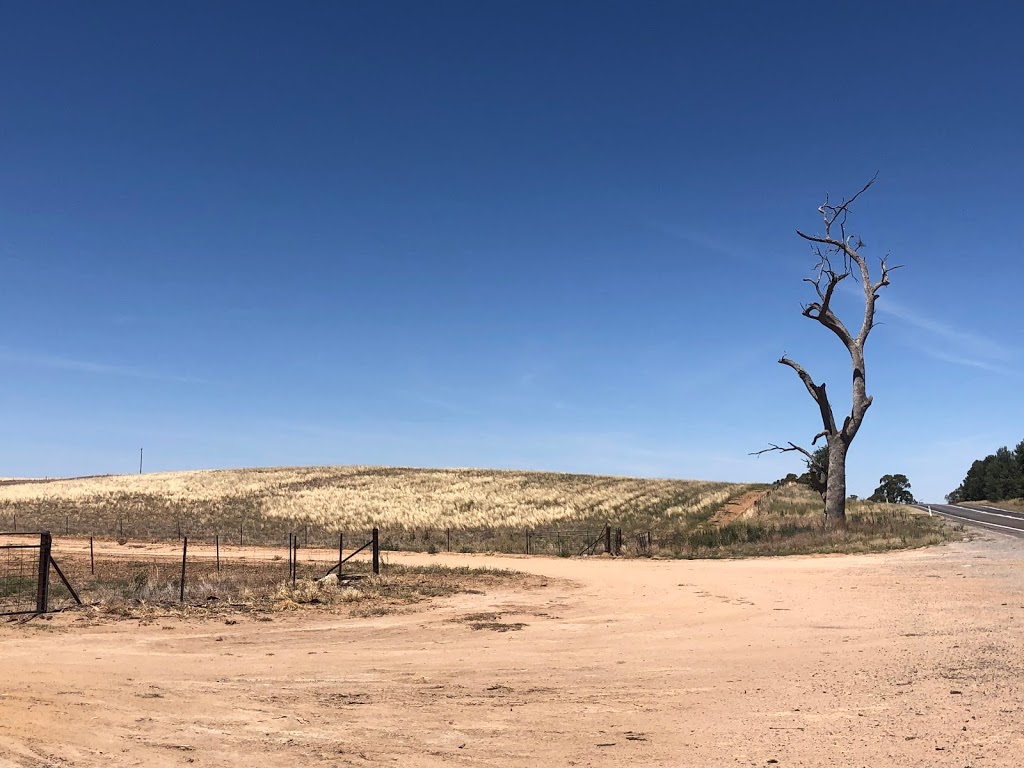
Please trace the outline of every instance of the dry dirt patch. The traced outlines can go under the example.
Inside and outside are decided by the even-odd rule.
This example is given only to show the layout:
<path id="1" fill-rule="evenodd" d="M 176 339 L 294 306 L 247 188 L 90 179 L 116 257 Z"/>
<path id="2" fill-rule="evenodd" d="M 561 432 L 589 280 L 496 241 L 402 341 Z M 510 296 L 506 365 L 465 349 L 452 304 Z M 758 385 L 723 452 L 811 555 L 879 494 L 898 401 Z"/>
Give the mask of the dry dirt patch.
<path id="1" fill-rule="evenodd" d="M 401 562 L 499 565 L 549 577 L 548 587 L 524 590 L 512 585 L 438 599 L 408 614 L 355 619 L 299 610 L 261 622 L 242 615 L 234 625 L 164 617 L 143 627 L 132 621 L 81 627 L 70 614 L 22 626 L 0 625 L 0 765 L 206 765 L 215 766 L 376 765 L 433 766 L 643 765 L 674 766 L 742 765 L 1017 766 L 1024 749 L 1020 725 L 1024 663 L 1024 563 L 1020 542 L 991 537 L 935 549 L 853 557 L 810 557 L 733 561 L 635 561 L 504 558 L 480 556 L 409 556 Z M 490 621 L 526 623 L 519 631 L 473 630 L 466 618 L 482 614 Z"/>

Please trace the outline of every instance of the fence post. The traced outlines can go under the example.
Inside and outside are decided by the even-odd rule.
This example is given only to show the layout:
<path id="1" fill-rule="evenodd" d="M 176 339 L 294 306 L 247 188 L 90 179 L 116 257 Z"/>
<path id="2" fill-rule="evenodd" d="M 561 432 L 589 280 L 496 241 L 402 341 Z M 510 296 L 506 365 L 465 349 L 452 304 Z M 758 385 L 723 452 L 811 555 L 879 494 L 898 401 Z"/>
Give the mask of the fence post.
<path id="1" fill-rule="evenodd" d="M 65 535 L 69 535 L 69 515 L 66 515 L 65 528 Z"/>
<path id="2" fill-rule="evenodd" d="M 446 528 L 447 548 L 447 552 L 451 553 L 451 534 L 450 527 Z"/>
<path id="3" fill-rule="evenodd" d="M 95 574 L 94 563 L 93 536 L 90 536 L 90 572 L 93 576 Z"/>
<path id="4" fill-rule="evenodd" d="M 343 533 L 339 532 L 338 569 L 338 579 L 340 583 L 342 572 L 344 555 L 343 557 Z"/>
<path id="5" fill-rule="evenodd" d="M 605 529 L 604 535 L 605 541 L 605 552 L 608 554 L 612 554 L 611 533 L 611 528 L 610 524 L 606 524 Z"/>
<path id="6" fill-rule="evenodd" d="M 530 532 L 528 529 L 526 532 L 526 545 L 525 552 L 527 555 L 531 554 L 530 539 Z"/>
<path id="7" fill-rule="evenodd" d="M 613 553 L 617 556 L 620 556 L 622 552 L 622 529 L 617 527 L 615 538 L 615 552 Z"/>
<path id="8" fill-rule="evenodd" d="M 293 590 L 296 585 L 298 565 L 298 553 L 299 547 L 298 536 L 296 535 L 293 543 L 294 549 L 292 581 Z"/>
<path id="9" fill-rule="evenodd" d="M 188 537 L 185 535 L 183 542 L 183 552 L 180 582 L 179 597 L 179 602 L 183 603 L 185 594 L 186 572 L 187 549 L 188 541 Z"/>
<path id="10" fill-rule="evenodd" d="M 379 574 L 380 570 L 379 551 L 379 531 L 377 527 L 372 528 L 372 568 L 374 574 Z"/>
<path id="11" fill-rule="evenodd" d="M 219 534 L 215 535 L 216 557 L 216 567 L 218 574 L 221 570 L 220 566 L 219 545 Z"/>
<path id="12" fill-rule="evenodd" d="M 38 613 L 46 613 L 48 606 L 49 566 L 51 555 L 52 538 L 50 533 L 47 531 L 40 534 L 36 611 Z"/>
<path id="13" fill-rule="evenodd" d="M 239 528 L 239 547 L 242 547 L 243 543 L 243 527 L 242 523 L 240 523 Z"/>

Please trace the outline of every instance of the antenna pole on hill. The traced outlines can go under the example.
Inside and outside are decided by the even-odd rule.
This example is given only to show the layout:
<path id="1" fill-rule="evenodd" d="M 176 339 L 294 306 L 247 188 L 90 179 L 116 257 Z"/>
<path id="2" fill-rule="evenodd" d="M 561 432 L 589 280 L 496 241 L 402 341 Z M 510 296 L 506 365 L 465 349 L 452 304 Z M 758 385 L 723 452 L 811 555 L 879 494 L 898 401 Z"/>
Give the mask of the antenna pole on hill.
<path id="1" fill-rule="evenodd" d="M 140 455 L 139 474 L 141 475 L 143 472 L 143 448 L 140 448 Z"/>

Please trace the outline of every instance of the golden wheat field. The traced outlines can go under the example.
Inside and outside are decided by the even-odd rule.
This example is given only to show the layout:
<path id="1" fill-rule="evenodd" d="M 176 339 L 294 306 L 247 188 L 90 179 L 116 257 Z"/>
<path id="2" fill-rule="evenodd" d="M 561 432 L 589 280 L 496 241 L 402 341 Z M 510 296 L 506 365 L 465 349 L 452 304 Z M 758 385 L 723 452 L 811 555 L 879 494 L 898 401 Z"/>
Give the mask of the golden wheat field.
<path id="1" fill-rule="evenodd" d="M 681 480 L 661 480 L 533 472 L 456 469 L 423 469 L 347 466 L 193 471 L 51 480 L 11 480 L 0 483 L 0 519 L 37 519 L 57 528 L 63 520 L 70 528 L 88 520 L 109 528 L 112 524 L 139 526 L 145 521 L 156 524 L 182 520 L 192 529 L 230 528 L 239 523 L 305 525 L 329 532 L 377 527 L 384 529 L 429 529 L 532 528 L 600 522 L 643 525 L 708 517 L 729 500 L 750 490 L 751 485 Z"/>
<path id="2" fill-rule="evenodd" d="M 294 533 L 308 546 L 337 546 L 339 533 L 353 543 L 374 527 L 379 528 L 383 549 L 525 552 L 570 555 L 580 552 L 609 525 L 621 530 L 626 550 L 638 554 L 717 555 L 780 554 L 815 551 L 871 551 L 934 543 L 949 538 L 939 523 L 920 518 L 906 508 L 859 502 L 850 505 L 849 527 L 833 532 L 822 531 L 821 499 L 805 486 L 753 484 L 478 469 L 429 469 L 349 466 L 213 470 L 46 480 L 18 479 L 0 481 L 0 530 L 49 530 L 57 534 L 96 536 L 128 540 L 165 540 L 188 535 L 194 541 L 281 545 Z"/>

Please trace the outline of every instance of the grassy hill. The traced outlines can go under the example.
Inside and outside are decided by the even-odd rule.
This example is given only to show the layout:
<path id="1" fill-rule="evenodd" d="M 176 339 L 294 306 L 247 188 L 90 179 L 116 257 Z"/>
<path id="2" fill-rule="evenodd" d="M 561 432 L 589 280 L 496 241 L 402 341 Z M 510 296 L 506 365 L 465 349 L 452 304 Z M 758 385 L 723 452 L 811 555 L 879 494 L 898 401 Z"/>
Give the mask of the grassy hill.
<path id="1" fill-rule="evenodd" d="M 0 480 L 0 528 L 148 540 L 175 538 L 181 533 L 194 539 L 280 545 L 294 531 L 309 545 L 336 546 L 338 533 L 359 536 L 374 525 L 380 528 L 385 547 L 427 549 L 446 547 L 451 537 L 453 550 L 525 551 L 525 531 L 532 531 L 533 551 L 572 555 L 607 525 L 622 529 L 627 543 L 645 552 L 639 541 L 648 536 L 662 552 L 688 555 L 703 550 L 762 553 L 782 550 L 773 543 L 820 528 L 820 499 L 803 486 L 777 490 L 765 485 L 533 472 L 462 469 L 355 467 L 299 467 L 178 472 L 47 480 Z M 874 544 L 866 548 L 891 548 L 920 542 L 918 523 L 908 518 L 908 510 L 863 504 L 850 515 L 854 528 L 867 509 L 873 526 L 883 519 L 887 544 Z M 813 535 L 795 551 L 821 551 Z M 892 521 L 914 529 L 907 536 L 892 527 Z"/>

